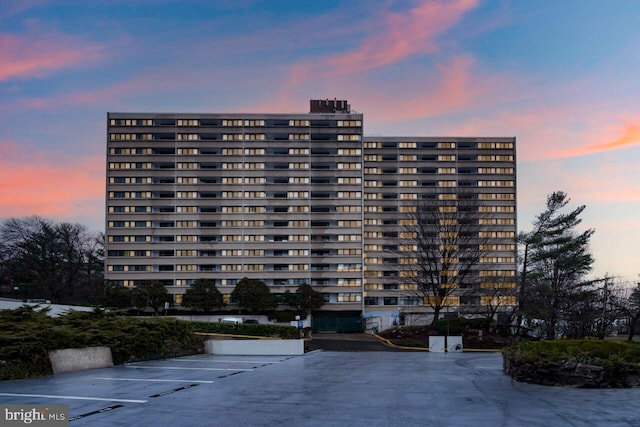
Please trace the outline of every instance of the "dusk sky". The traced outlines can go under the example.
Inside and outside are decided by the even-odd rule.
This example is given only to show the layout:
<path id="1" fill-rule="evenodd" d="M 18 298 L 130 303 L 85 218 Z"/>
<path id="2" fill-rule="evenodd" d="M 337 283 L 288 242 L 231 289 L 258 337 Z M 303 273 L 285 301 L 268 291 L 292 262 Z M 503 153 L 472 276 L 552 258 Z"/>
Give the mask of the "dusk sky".
<path id="1" fill-rule="evenodd" d="M 353 109 L 364 114 L 364 135 L 413 136 L 513 136 L 517 137 L 519 230 L 529 230 L 535 215 L 544 209 L 547 194 L 557 190 L 568 192 L 574 207 L 585 203 L 583 226 L 597 229 L 592 241 L 595 275 L 609 274 L 634 281 L 640 270 L 640 0 L 517 0 L 386 1 L 172 0 L 3 0 L 0 4 L 0 219 L 36 214 L 59 221 L 79 222 L 96 231 L 104 231 L 106 112 L 307 112 L 310 98 L 348 99 Z"/>

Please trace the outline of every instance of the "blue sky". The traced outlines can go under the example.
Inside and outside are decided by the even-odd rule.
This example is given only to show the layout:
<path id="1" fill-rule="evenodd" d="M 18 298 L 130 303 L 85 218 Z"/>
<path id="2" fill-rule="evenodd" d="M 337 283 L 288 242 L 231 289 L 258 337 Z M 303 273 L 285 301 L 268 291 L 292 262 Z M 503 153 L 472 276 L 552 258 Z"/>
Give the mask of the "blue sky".
<path id="1" fill-rule="evenodd" d="M 38 214 L 59 220 L 78 221 L 97 231 L 104 227 L 104 167 L 106 111 L 305 112 L 310 98 L 347 98 L 354 109 L 365 114 L 365 134 L 416 136 L 517 136 L 519 225 L 524 231 L 543 208 L 547 194 L 559 189 L 568 193 L 574 206 L 585 204 L 584 226 L 597 229 L 591 245 L 596 261 L 594 273 L 637 279 L 640 248 L 640 107 L 640 26 L 640 0 L 501 1 L 497 0 L 405 1 L 161 1 L 4 0 L 0 7 L 0 218 Z"/>

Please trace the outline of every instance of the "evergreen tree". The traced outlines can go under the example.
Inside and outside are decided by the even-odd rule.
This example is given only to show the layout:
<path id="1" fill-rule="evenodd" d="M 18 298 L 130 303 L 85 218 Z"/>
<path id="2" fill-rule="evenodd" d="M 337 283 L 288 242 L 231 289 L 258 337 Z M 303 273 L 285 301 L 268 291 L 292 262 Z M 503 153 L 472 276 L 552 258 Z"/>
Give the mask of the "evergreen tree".
<path id="1" fill-rule="evenodd" d="M 212 281 L 207 279 L 198 279 L 186 292 L 183 297 L 182 306 L 186 308 L 190 308 L 202 311 L 207 313 L 216 308 L 222 307 L 225 305 L 223 301 L 223 296 Z"/>
<path id="2" fill-rule="evenodd" d="M 240 307 L 248 310 L 254 313 L 273 310 L 277 307 L 277 303 L 273 294 L 271 294 L 269 287 L 262 281 L 255 279 L 249 279 L 245 277 L 239 282 L 231 293 L 231 297 L 237 300 Z"/>
<path id="3" fill-rule="evenodd" d="M 585 208 L 584 204 L 567 213 L 563 212 L 571 201 L 563 191 L 557 191 L 548 196 L 546 210 L 536 217 L 533 231 L 520 234 L 520 244 L 524 247 L 519 284 L 520 304 L 524 315 L 543 322 L 543 332 L 547 339 L 555 339 L 559 326 L 570 317 L 570 313 L 574 306 L 574 301 L 582 300 L 590 282 L 583 281 L 584 277 L 592 268 L 593 258 L 589 251 L 589 242 L 595 230 L 589 229 L 580 233 L 574 229 L 582 222 L 580 216 Z"/>
<path id="4" fill-rule="evenodd" d="M 147 282 L 144 282 L 138 285 L 132 290 L 134 306 L 139 309 L 143 309 L 150 306 L 157 316 L 162 310 L 166 302 L 171 302 L 171 298 L 165 286 L 161 282 L 155 281 L 151 281 Z"/>
<path id="5" fill-rule="evenodd" d="M 58 223 L 36 216 L 24 218 L 9 218 L 0 225 L 0 280 L 20 284 L 24 297 L 48 298 L 55 302 L 75 302 L 79 299 L 83 301 L 94 292 L 94 284 L 102 280 L 103 237 L 87 231 L 86 227 L 80 224 Z"/>
<path id="6" fill-rule="evenodd" d="M 318 309 L 323 306 L 325 302 L 322 294 L 316 291 L 308 284 L 303 284 L 298 287 L 295 293 L 292 293 L 288 290 L 284 293 L 283 298 L 285 304 L 295 309 L 298 315 L 305 317 L 311 312 Z"/>

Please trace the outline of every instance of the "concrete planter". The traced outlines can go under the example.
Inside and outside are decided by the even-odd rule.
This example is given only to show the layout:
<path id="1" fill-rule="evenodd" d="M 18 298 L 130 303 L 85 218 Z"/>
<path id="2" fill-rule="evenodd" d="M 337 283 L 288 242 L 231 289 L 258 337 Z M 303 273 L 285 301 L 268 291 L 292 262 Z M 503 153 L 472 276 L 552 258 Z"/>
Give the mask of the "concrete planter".
<path id="1" fill-rule="evenodd" d="M 429 336 L 429 351 L 434 352 L 463 352 L 463 347 L 462 336 L 447 336 L 445 349 L 445 336 Z"/>
<path id="2" fill-rule="evenodd" d="M 206 353 L 210 354 L 227 355 L 300 355 L 304 354 L 304 340 L 262 340 L 258 339 L 254 340 L 248 340 L 207 340 L 205 346 Z"/>
<path id="3" fill-rule="evenodd" d="M 77 348 L 54 350 L 49 352 L 49 356 L 54 374 L 59 374 L 59 373 L 93 369 L 109 367 L 113 367 L 113 361 L 110 347 L 87 347 L 85 348 Z"/>

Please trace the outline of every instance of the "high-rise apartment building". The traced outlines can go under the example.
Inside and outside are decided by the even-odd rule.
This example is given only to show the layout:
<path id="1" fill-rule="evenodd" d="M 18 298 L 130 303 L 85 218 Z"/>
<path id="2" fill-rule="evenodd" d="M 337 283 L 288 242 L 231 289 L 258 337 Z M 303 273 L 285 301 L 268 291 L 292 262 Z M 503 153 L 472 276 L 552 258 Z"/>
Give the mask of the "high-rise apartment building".
<path id="1" fill-rule="evenodd" d="M 299 284 L 310 284 L 326 297 L 323 312 L 356 319 L 368 312 L 381 317 L 383 324 L 407 313 L 430 311 L 423 298 L 412 289 L 403 247 L 405 215 L 421 202 L 440 204 L 438 193 L 468 193 L 483 213 L 477 232 L 490 237 L 482 242 L 485 252 L 465 285 L 473 291 L 451 300 L 452 309 L 483 305 L 502 297 L 504 305 L 514 302 L 512 288 L 515 271 L 515 138 L 363 138 L 363 115 L 352 111 L 345 100 L 312 100 L 309 114 L 184 114 L 108 113 L 107 123 L 106 279 L 127 287 L 148 280 L 162 281 L 179 305 L 186 288 L 199 278 L 211 279 L 226 296 L 243 277 L 263 280 L 276 294 L 294 290 Z M 498 274 L 513 280 L 500 280 L 501 295 L 485 292 L 495 282 L 485 278 Z"/>
<path id="2" fill-rule="evenodd" d="M 486 315 L 491 309 L 496 314 L 506 311 L 516 304 L 516 209 L 515 138 L 389 137 L 365 137 L 363 145 L 364 247 L 364 312 L 367 317 L 380 317 L 376 320 L 384 326 L 390 322 L 409 323 L 433 311 L 435 306 L 441 306 L 441 314 L 461 312 L 472 315 Z"/>

